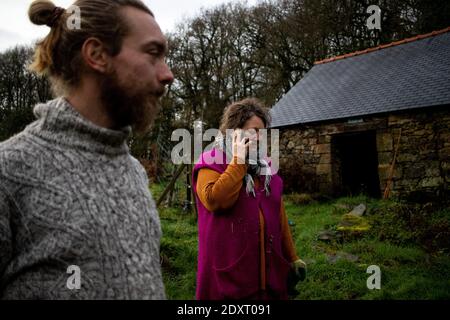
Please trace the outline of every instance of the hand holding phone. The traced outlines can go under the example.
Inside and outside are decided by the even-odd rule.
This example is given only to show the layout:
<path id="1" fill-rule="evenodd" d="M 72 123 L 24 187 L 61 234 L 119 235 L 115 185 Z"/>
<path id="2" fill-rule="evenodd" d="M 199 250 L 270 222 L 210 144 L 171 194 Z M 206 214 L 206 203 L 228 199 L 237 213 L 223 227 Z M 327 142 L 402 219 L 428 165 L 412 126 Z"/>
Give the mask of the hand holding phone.
<path id="1" fill-rule="evenodd" d="M 237 157 L 239 165 L 240 164 L 245 164 L 246 159 L 246 155 L 247 155 L 250 142 L 249 138 L 245 136 L 244 131 L 241 129 L 236 129 L 233 134 L 233 157 Z"/>

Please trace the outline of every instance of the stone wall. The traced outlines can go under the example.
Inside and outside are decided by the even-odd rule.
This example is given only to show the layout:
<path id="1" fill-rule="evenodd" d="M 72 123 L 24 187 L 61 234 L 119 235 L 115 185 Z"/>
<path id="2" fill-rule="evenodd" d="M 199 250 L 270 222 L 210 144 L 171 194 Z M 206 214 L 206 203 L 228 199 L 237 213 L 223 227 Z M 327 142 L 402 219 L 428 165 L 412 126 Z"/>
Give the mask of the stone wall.
<path id="1" fill-rule="evenodd" d="M 376 133 L 376 139 L 378 158 L 378 170 L 381 194 L 384 192 L 401 128 L 401 136 L 391 188 L 393 195 L 399 195 L 416 191 L 435 191 L 441 189 L 448 190 L 450 183 L 450 114 L 448 106 L 443 108 L 432 108 L 392 114 L 383 116 L 365 117 L 354 121 L 342 121 L 298 126 L 281 129 L 280 136 L 280 174 L 283 178 L 288 189 L 298 192 L 317 192 L 327 194 L 335 194 L 339 188 L 338 160 L 333 153 L 333 136 L 346 133 L 367 131 L 372 130 Z"/>

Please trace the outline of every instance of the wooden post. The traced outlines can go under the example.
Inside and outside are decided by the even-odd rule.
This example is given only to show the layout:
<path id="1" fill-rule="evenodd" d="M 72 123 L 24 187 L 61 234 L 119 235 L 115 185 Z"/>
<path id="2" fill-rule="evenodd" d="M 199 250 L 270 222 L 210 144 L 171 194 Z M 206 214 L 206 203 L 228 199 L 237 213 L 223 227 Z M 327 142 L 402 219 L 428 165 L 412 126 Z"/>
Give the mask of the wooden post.
<path id="1" fill-rule="evenodd" d="M 389 174 L 386 187 L 384 192 L 383 199 L 388 199 L 390 194 L 391 185 L 393 177 L 395 164 L 400 143 L 401 136 L 402 134 L 402 128 L 400 128 L 399 136 L 398 139 L 397 144 L 395 148 L 394 157 L 391 165 Z"/>
<path id="2" fill-rule="evenodd" d="M 176 182 L 173 187 L 170 191 L 168 197 L 167 203 L 169 207 L 171 207 L 174 201 L 175 196 L 176 192 L 175 193 L 176 186 Z M 172 173 L 172 178 L 176 173 L 177 168 L 174 166 L 171 173 Z"/>
<path id="3" fill-rule="evenodd" d="M 192 183 L 192 165 L 190 165 L 188 166 L 189 176 L 189 185 L 191 194 L 192 204 L 193 210 L 195 214 L 195 217 L 199 216 L 198 215 L 196 203 L 196 199 L 193 186 Z"/>
<path id="4" fill-rule="evenodd" d="M 186 164 L 182 164 L 178 169 L 174 176 L 172 178 L 169 184 L 163 192 L 157 202 L 157 207 L 162 203 L 166 196 L 169 192 L 174 186 L 176 181 L 183 171 L 186 166 Z"/>
<path id="5" fill-rule="evenodd" d="M 187 172 L 186 173 L 186 194 L 185 203 L 183 209 L 185 212 L 190 211 L 191 211 L 192 208 L 191 203 L 192 193 L 191 193 L 190 174 L 190 164 L 186 165 Z"/>

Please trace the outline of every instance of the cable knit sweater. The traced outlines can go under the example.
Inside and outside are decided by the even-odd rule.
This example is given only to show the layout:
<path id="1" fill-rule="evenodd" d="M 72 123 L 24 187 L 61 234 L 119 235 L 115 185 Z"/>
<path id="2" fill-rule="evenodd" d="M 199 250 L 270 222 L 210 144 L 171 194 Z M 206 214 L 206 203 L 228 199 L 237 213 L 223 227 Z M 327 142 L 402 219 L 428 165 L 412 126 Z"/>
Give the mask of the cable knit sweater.
<path id="1" fill-rule="evenodd" d="M 99 127 L 84 119 L 63 97 L 35 107 L 34 112 L 38 119 L 19 134 L 0 144 L 0 297 L 4 299 L 165 299 L 165 294 L 160 267 L 159 248 L 161 234 L 160 223 L 155 204 L 149 191 L 146 174 L 139 162 L 130 155 L 125 141 L 132 130 L 128 127 L 116 131 Z M 68 273 L 68 268 L 73 265 L 79 267 L 81 289 L 70 287 L 76 274 Z"/>

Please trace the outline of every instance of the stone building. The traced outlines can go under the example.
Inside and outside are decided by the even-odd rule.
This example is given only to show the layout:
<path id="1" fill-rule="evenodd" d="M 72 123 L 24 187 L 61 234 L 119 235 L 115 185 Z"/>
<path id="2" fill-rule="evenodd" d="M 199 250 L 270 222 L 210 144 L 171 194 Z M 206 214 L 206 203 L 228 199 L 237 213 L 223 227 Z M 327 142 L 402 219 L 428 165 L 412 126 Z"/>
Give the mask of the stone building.
<path id="1" fill-rule="evenodd" d="M 450 173 L 450 28 L 365 50 L 316 62 L 314 66 L 272 109 L 272 128 L 280 128 L 280 174 L 292 189 L 298 192 L 317 192 L 334 195 L 366 193 L 376 197 L 382 196 L 389 181 L 391 195 L 402 195 L 417 192 L 438 193 L 449 190 Z"/>

